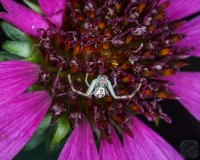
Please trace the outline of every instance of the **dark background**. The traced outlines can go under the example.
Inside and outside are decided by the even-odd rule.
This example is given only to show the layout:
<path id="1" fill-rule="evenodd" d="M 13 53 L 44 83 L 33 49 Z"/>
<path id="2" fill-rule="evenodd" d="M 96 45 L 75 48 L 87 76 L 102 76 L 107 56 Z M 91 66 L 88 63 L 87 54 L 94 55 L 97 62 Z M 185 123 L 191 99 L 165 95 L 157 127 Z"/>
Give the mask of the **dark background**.
<path id="1" fill-rule="evenodd" d="M 164 113 L 167 113 L 172 120 L 172 123 L 170 124 L 167 123 L 162 120 L 161 119 L 160 124 L 157 128 L 154 123 L 155 122 L 149 122 L 145 117 L 139 116 L 141 120 L 145 123 L 160 135 L 167 141 L 179 152 L 180 150 L 180 145 L 181 141 L 186 140 L 194 140 L 198 142 L 199 147 L 200 149 L 200 123 L 191 115 L 189 113 L 178 101 L 170 100 L 166 100 L 160 104 L 164 107 L 162 107 Z M 21 152 L 13 159 L 16 160 L 28 160 L 26 159 L 33 160 L 56 160 L 58 157 L 61 150 L 61 149 L 52 155 L 47 155 L 46 152 L 45 147 L 45 143 L 42 143 L 40 146 L 35 149 L 31 151 L 25 152 Z M 196 58 L 192 57 L 187 60 L 187 61 L 190 65 L 184 68 L 183 71 L 200 71 L 200 59 L 195 57 Z M 0 43 L 2 46 L 2 43 L 8 39 L 2 31 L 0 28 Z M 190 159 L 193 160 L 200 160 L 200 150 L 197 158 Z M 3 8 L 0 4 L 0 11 L 3 11 Z M 24 23 L 26 22 L 21 22 Z"/>

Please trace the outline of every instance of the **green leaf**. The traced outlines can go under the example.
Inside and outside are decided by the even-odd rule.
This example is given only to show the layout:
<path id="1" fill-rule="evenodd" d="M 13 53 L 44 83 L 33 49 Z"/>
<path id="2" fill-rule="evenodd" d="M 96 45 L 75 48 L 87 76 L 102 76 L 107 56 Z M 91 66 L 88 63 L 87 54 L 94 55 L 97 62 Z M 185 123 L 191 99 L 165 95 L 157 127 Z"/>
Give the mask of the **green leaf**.
<path id="1" fill-rule="evenodd" d="M 59 123 L 56 123 L 53 127 L 49 136 L 48 145 L 50 147 L 56 145 L 58 143 L 63 139 L 64 139 L 67 134 L 68 134 L 71 129 L 70 128 L 69 121 L 68 123 L 67 116 L 65 115 L 59 119 L 58 122 Z"/>
<path id="2" fill-rule="evenodd" d="M 17 41 L 29 41 L 31 40 L 29 36 L 28 36 L 24 33 L 14 27 L 8 23 L 4 21 L 1 23 L 1 26 L 6 35 L 12 40 Z"/>
<path id="3" fill-rule="evenodd" d="M 23 0 L 28 6 L 29 7 L 34 11 L 41 15 L 43 15 L 43 13 L 40 7 L 37 5 L 27 0 Z"/>
<path id="4" fill-rule="evenodd" d="M 33 54 L 29 57 L 28 56 L 27 61 L 39 64 L 44 64 L 44 60 L 43 62 L 44 58 L 44 56 L 43 58 L 38 50 L 34 51 L 36 50 L 33 50 Z"/>
<path id="5" fill-rule="evenodd" d="M 57 123 L 55 123 L 51 130 L 51 131 L 47 140 L 47 144 L 46 145 L 47 149 L 47 153 L 50 154 L 54 153 L 57 150 L 64 144 L 68 134 L 70 131 L 71 130 L 70 127 L 69 123 L 67 119 L 67 115 L 65 114 L 64 113 L 63 117 L 60 118 Z"/>
<path id="6" fill-rule="evenodd" d="M 23 59 L 23 57 L 9 53 L 5 51 L 0 51 L 0 61 L 11 60 L 16 60 Z"/>
<path id="7" fill-rule="evenodd" d="M 45 132 L 38 134 L 34 134 L 31 138 L 26 144 L 23 149 L 23 151 L 29 151 L 35 148 L 41 143 L 45 140 L 46 136 L 46 133 Z"/>
<path id="8" fill-rule="evenodd" d="M 36 135 L 39 134 L 43 133 L 50 125 L 51 118 L 51 114 L 49 113 L 47 113 L 40 124 L 35 133 Z"/>
<path id="9" fill-rule="evenodd" d="M 51 146 L 47 146 L 49 145 L 45 146 L 48 147 L 46 149 L 48 155 L 49 153 L 49 155 L 54 153 L 55 152 L 60 148 L 66 143 L 66 139 L 68 138 L 64 138 L 63 140 L 56 144 Z"/>
<path id="10" fill-rule="evenodd" d="M 32 48 L 32 44 L 31 44 L 27 42 L 12 41 L 8 41 L 4 43 L 2 47 L 7 51 L 13 54 L 15 54 L 22 57 L 27 58 L 32 56 L 33 54 Z"/>

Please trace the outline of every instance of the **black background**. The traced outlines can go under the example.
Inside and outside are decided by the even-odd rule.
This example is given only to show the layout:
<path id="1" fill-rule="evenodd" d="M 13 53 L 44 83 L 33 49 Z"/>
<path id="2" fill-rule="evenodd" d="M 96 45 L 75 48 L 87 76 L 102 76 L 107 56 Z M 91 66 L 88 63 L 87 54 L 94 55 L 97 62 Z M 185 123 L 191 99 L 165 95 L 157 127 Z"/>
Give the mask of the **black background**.
<path id="1" fill-rule="evenodd" d="M 141 116 L 139 116 L 141 120 L 156 132 L 160 135 L 167 141 L 179 152 L 180 150 L 180 145 L 181 141 L 186 140 L 194 140 L 198 142 L 200 149 L 200 123 L 191 115 L 189 113 L 178 101 L 170 100 L 166 100 L 163 102 L 161 102 L 162 108 L 164 113 L 166 113 L 171 117 L 172 121 L 171 125 L 167 123 L 162 120 L 161 119 L 160 124 L 157 128 L 154 123 L 155 122 L 149 122 L 145 117 Z M 33 160 L 53 160 L 57 159 L 61 150 L 57 151 L 55 154 L 51 155 L 46 155 L 45 146 L 43 142 L 39 147 L 31 151 L 27 152 L 21 152 L 13 159 L 16 160 L 28 160 L 26 159 Z M 183 71 L 200 71 L 200 59 L 195 57 L 196 58 L 192 57 L 187 60 L 187 61 L 190 65 L 184 68 Z M 0 31 L 0 42 L 1 44 L 8 39 L 2 31 L 1 29 Z M 199 154 L 197 158 L 190 159 L 193 160 L 200 160 L 200 151 Z M 3 11 L 3 7 L 1 6 L 0 5 L 0 10 Z M 26 22 L 21 22 L 24 23 Z"/>

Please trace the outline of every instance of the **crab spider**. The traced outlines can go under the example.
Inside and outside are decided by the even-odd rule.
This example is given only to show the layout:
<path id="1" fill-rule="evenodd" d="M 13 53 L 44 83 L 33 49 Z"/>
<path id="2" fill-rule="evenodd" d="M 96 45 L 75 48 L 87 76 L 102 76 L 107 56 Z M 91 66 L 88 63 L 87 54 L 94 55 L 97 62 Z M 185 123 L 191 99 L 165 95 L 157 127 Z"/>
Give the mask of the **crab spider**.
<path id="1" fill-rule="evenodd" d="M 68 74 L 68 78 L 70 86 L 73 92 L 74 92 L 83 96 L 90 97 L 94 94 L 94 96 L 98 98 L 102 98 L 105 97 L 106 94 L 109 95 L 108 91 L 109 89 L 110 94 L 116 99 L 129 99 L 133 97 L 139 90 L 141 86 L 141 83 L 139 83 L 139 84 L 135 90 L 132 94 L 128 95 L 117 96 L 114 91 L 111 83 L 108 79 L 107 76 L 103 75 L 99 75 L 97 78 L 92 81 L 90 85 L 89 84 L 87 81 L 87 79 L 88 75 L 86 73 L 86 77 L 85 81 L 88 86 L 88 90 L 84 93 L 74 88 L 72 83 L 71 76 L 72 75 Z"/>

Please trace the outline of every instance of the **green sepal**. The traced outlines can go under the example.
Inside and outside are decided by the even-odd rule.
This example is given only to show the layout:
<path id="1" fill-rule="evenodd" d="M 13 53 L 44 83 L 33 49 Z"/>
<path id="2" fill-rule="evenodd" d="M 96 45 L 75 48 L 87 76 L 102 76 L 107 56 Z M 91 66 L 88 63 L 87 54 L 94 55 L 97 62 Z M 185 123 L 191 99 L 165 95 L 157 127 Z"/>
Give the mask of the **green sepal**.
<path id="1" fill-rule="evenodd" d="M 32 44 L 27 42 L 11 41 L 6 41 L 2 46 L 5 50 L 13 54 L 15 54 L 22 57 L 27 58 L 32 56 L 33 54 L 32 48 Z"/>
<path id="2" fill-rule="evenodd" d="M 154 121 L 156 127 L 158 127 L 160 122 L 160 118 L 156 117 Z"/>
<path id="3" fill-rule="evenodd" d="M 0 61 L 11 60 L 18 60 L 23 59 L 23 57 L 9 53 L 5 51 L 0 51 Z"/>
<path id="4" fill-rule="evenodd" d="M 38 64 L 44 64 L 44 59 L 39 52 L 37 48 L 36 52 L 34 49 L 33 52 L 30 58 L 29 56 L 26 60 L 30 62 L 32 62 Z"/>
<path id="5" fill-rule="evenodd" d="M 29 151 L 35 148 L 41 143 L 45 140 L 46 136 L 46 132 L 45 132 L 38 134 L 34 134 L 31 138 L 26 144 L 23 148 L 23 151 Z"/>
<path id="6" fill-rule="evenodd" d="M 12 40 L 15 41 L 31 41 L 31 38 L 24 33 L 14 27 L 10 24 L 4 21 L 1 23 L 1 26 L 6 35 Z"/>
<path id="7" fill-rule="evenodd" d="M 68 133 L 69 133 L 71 129 L 70 128 L 69 122 L 68 122 L 66 114 L 65 114 L 60 118 L 59 118 L 57 123 L 55 123 L 51 131 L 48 139 L 47 146 L 51 147 L 51 146 L 55 145 L 61 141 L 61 140 L 65 138 Z"/>
<path id="8" fill-rule="evenodd" d="M 35 135 L 40 134 L 47 130 L 47 129 L 50 125 L 51 118 L 51 114 L 49 113 L 47 113 L 38 127 L 35 133 Z"/>
<path id="9" fill-rule="evenodd" d="M 67 119 L 67 115 L 65 113 L 61 118 L 60 117 L 56 123 L 55 122 L 50 132 L 47 142 L 47 152 L 49 153 L 54 152 L 58 145 L 60 146 L 60 142 L 65 138 L 70 131 L 71 130 L 70 127 L 69 123 Z"/>
<path id="10" fill-rule="evenodd" d="M 65 144 L 68 137 L 65 138 L 61 141 L 58 143 L 54 145 L 48 146 L 48 143 L 46 146 L 46 151 L 48 155 L 50 155 L 54 153 L 62 147 L 63 147 L 64 143 Z"/>
<path id="11" fill-rule="evenodd" d="M 27 0 L 23 0 L 27 5 L 29 7 L 34 11 L 41 15 L 43 15 L 43 13 L 40 7 L 34 3 L 31 2 Z"/>

